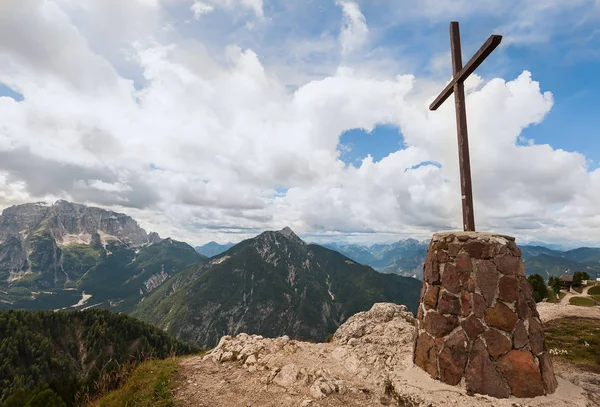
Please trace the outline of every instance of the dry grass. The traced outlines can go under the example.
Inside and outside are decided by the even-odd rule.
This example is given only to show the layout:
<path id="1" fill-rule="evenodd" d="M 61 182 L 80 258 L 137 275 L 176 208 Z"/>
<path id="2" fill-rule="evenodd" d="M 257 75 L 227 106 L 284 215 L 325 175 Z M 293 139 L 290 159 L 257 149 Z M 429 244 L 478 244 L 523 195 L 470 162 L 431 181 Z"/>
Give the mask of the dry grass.
<path id="1" fill-rule="evenodd" d="M 566 350 L 567 354 L 563 354 L 553 357 L 556 357 L 574 362 L 588 370 L 600 373 L 600 320 L 596 319 L 582 318 L 574 318 L 570 317 L 550 321 L 545 324 L 545 334 L 546 344 L 549 351 L 555 350 Z"/>
<path id="2" fill-rule="evenodd" d="M 148 361 L 140 365 L 131 375 L 123 386 L 119 389 L 109 393 L 100 399 L 89 404 L 88 407 L 172 407 L 176 406 L 173 396 L 173 380 L 179 366 L 181 358 L 170 358 L 163 360 L 154 360 Z"/>

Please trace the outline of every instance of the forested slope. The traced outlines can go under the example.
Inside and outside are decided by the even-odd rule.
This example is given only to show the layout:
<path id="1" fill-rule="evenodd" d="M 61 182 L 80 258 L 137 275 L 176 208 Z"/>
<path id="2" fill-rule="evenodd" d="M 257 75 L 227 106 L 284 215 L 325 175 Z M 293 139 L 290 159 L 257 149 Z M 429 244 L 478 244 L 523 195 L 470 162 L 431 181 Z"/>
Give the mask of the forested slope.
<path id="1" fill-rule="evenodd" d="M 0 311 L 0 406 L 10 407 L 35 406 L 78 406 L 94 395 L 117 387 L 134 367 L 144 360 L 199 352 L 199 348 L 180 342 L 159 329 L 130 317 L 104 310 L 52 312 L 15 310 Z"/>

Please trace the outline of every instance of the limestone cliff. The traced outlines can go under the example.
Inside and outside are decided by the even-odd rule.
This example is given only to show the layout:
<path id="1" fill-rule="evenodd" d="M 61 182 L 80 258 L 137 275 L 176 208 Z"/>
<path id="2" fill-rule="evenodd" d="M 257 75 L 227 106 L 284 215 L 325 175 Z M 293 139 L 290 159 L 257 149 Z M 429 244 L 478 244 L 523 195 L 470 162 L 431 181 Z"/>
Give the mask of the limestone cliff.
<path id="1" fill-rule="evenodd" d="M 128 311 L 137 301 L 140 295 L 156 289 L 171 276 L 191 265 L 201 263 L 204 259 L 189 245 L 169 239 L 162 239 L 155 233 L 147 234 L 134 219 L 124 214 L 64 201 L 58 201 L 54 204 L 34 203 L 14 206 L 5 209 L 0 216 L 0 308 L 57 309 L 73 306 L 119 304 L 118 311 Z M 93 303 L 85 305 L 90 298 Z"/>
<path id="2" fill-rule="evenodd" d="M 60 246 L 73 242 L 90 244 L 92 240 L 92 235 L 99 234 L 104 238 L 110 238 L 117 239 L 135 246 L 140 246 L 149 242 L 148 233 L 138 225 L 136 221 L 127 215 L 98 208 L 60 200 L 52 205 L 46 205 L 42 203 L 35 203 L 13 206 L 5 209 L 0 216 L 0 243 L 11 237 L 21 237 L 25 239 L 34 233 L 47 232 Z"/>

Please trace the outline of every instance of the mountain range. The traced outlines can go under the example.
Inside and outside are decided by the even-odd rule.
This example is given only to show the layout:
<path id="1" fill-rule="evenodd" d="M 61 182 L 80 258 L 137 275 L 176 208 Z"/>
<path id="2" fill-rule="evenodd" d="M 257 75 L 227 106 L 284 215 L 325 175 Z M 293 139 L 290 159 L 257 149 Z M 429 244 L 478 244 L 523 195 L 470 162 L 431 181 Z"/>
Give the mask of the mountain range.
<path id="1" fill-rule="evenodd" d="M 63 201 L 49 205 L 41 203 L 19 205 L 5 209 L 0 217 L 0 308 L 40 309 L 44 310 L 102 308 L 127 313 L 156 325 L 179 338 L 201 346 L 213 346 L 221 336 L 242 331 L 272 336 L 287 335 L 300 339 L 323 340 L 352 314 L 369 308 L 376 302 L 404 303 L 414 312 L 418 302 L 420 282 L 415 279 L 378 273 L 370 267 L 361 265 L 339 253 L 320 246 L 306 244 L 288 228 L 275 232 L 268 232 L 242 242 L 209 259 L 187 244 L 146 232 L 129 216 L 101 209 Z"/>
<path id="2" fill-rule="evenodd" d="M 428 245 L 428 241 L 420 241 L 413 239 L 407 239 L 388 244 L 365 245 L 334 242 L 322 244 L 322 246 L 336 251 L 361 264 L 367 265 L 382 273 L 389 273 L 421 279 L 423 271 L 423 265 Z M 589 248 L 585 247 L 569 250 L 559 249 L 560 245 L 522 245 L 521 247 L 527 275 L 539 274 L 546 278 L 553 276 L 558 276 L 566 272 L 571 273 L 578 271 L 585 271 L 593 277 L 600 272 L 600 248 Z M 196 251 L 208 257 L 212 257 L 220 254 L 232 247 L 233 243 L 222 245 L 211 242 L 203 246 L 196 247 Z"/>
<path id="3" fill-rule="evenodd" d="M 0 308 L 57 309 L 68 307 L 77 308 L 93 305 L 107 305 L 119 311 L 129 312 L 142 295 L 154 290 L 167 279 L 190 265 L 200 263 L 206 259 L 187 244 L 170 239 L 162 239 L 155 233 L 149 234 L 127 215 L 64 201 L 57 201 L 53 206 L 40 203 L 20 205 L 5 209 L 0 217 Z"/>
<path id="4" fill-rule="evenodd" d="M 590 248 L 584 247 L 566 251 L 557 250 L 539 246 L 520 246 L 522 250 L 522 255 L 527 275 L 538 274 L 547 279 L 552 276 L 556 277 L 566 273 L 572 274 L 575 272 L 586 272 L 594 279 L 600 276 L 600 248 Z"/>
<path id="5" fill-rule="evenodd" d="M 370 246 L 354 244 L 329 243 L 324 246 L 337 251 L 354 260 L 362 264 L 368 265 L 383 273 L 389 273 L 422 279 L 423 271 L 423 266 L 428 245 L 428 242 L 419 241 L 414 239 L 407 239 L 390 244 L 375 244 Z"/>
<path id="6" fill-rule="evenodd" d="M 350 316 L 357 312 L 370 308 L 375 302 L 394 302 L 404 304 L 414 313 L 419 299 L 420 281 L 395 275 L 378 273 L 370 267 L 362 265 L 335 251 L 316 245 L 305 244 L 289 227 L 279 231 L 265 232 L 254 238 L 243 241 L 206 263 L 195 266 L 175 276 L 158 289 L 144 297 L 131 315 L 161 327 L 176 337 L 198 345 L 215 345 L 223 335 L 245 332 L 271 337 L 287 334 L 291 337 L 322 341 Z"/>
<path id="7" fill-rule="evenodd" d="M 210 258 L 211 257 L 216 256 L 226 251 L 236 244 L 229 242 L 224 244 L 220 244 L 212 241 L 202 246 L 196 246 L 195 249 L 198 253 Z"/>
<path id="8" fill-rule="evenodd" d="M 422 278 L 423 266 L 428 244 L 429 243 L 410 239 L 390 244 L 378 244 L 369 246 L 365 245 L 331 243 L 323 245 L 345 255 L 349 258 L 362 264 L 368 265 L 383 273 L 391 273 L 418 278 Z M 565 273 L 573 273 L 579 271 L 585 271 L 593 278 L 600 277 L 600 248 L 594 248 L 584 247 L 566 251 L 540 246 L 522 245 L 521 247 L 526 275 L 538 274 L 546 279 L 551 276 L 559 276 Z"/>
<path id="9" fill-rule="evenodd" d="M 55 204 L 36 203 L 15 206 L 5 209 L 0 216 L 0 309 L 39 309 L 43 310 L 103 308 L 126 313 L 156 325 L 178 338 L 200 346 L 212 346 L 224 335 L 246 332 L 271 336 L 288 335 L 292 337 L 317 341 L 323 340 L 352 314 L 370 308 L 374 302 L 392 302 L 404 304 L 412 311 L 416 310 L 421 282 L 411 276 L 421 277 L 427 243 L 410 239 L 387 245 L 381 244 L 366 246 L 331 243 L 326 247 L 306 243 L 288 228 L 278 231 L 269 231 L 235 245 L 220 245 L 213 242 L 200 249 L 206 256 L 187 244 L 146 232 L 128 215 L 59 200 Z M 539 246 L 522 246 L 526 272 L 547 277 L 565 272 L 586 271 L 593 277 L 600 271 L 600 248 L 581 248 L 564 252 Z"/>

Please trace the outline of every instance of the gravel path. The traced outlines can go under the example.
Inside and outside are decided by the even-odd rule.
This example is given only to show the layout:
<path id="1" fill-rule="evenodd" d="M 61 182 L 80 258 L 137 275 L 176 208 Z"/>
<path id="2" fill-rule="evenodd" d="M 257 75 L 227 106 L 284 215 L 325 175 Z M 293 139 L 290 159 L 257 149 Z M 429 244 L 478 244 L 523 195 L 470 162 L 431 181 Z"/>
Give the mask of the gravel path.
<path id="1" fill-rule="evenodd" d="M 560 304 L 569 304 L 570 297 L 571 298 L 576 297 L 588 297 L 588 290 L 594 286 L 588 286 L 583 289 L 583 290 L 581 294 L 577 293 L 579 292 L 573 291 L 565 292 L 566 296 L 561 299 Z"/>

